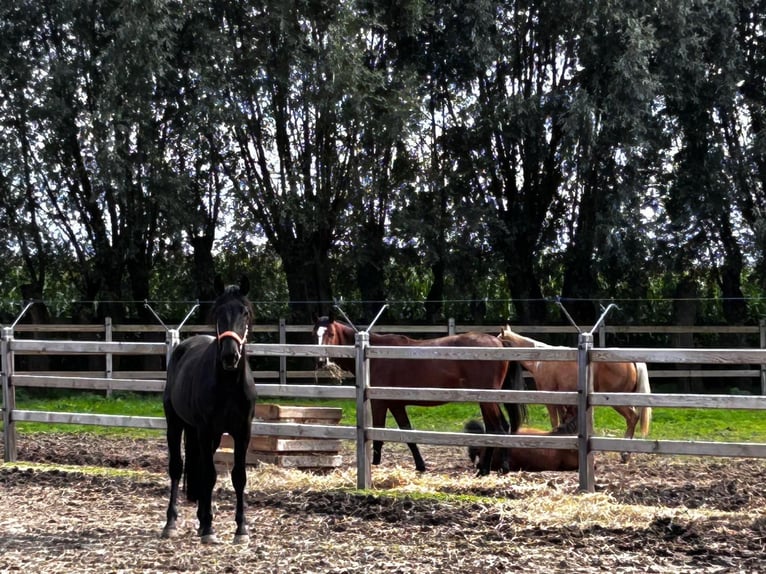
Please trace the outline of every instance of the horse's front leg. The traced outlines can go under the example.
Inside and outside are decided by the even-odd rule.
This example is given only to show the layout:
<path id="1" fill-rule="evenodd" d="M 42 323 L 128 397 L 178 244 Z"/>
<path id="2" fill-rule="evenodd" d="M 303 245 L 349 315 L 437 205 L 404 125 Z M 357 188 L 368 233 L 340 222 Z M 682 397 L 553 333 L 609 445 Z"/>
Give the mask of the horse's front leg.
<path id="1" fill-rule="evenodd" d="M 169 502 L 166 513 L 166 524 L 162 532 L 162 538 L 171 538 L 177 535 L 177 521 L 178 517 L 177 508 L 177 504 L 179 485 L 183 471 L 183 462 L 181 454 L 182 424 L 169 418 L 168 423 L 167 440 L 169 455 L 168 473 L 171 479 L 170 495 Z"/>
<path id="2" fill-rule="evenodd" d="M 249 533 L 245 517 L 245 508 L 244 493 L 246 485 L 246 456 L 250 440 L 250 421 L 248 421 L 247 427 L 238 433 L 234 440 L 234 463 L 231 473 L 231 479 L 236 495 L 236 505 L 235 518 L 237 527 L 234 539 L 234 544 L 246 544 L 249 540 Z"/>
<path id="3" fill-rule="evenodd" d="M 199 436 L 200 455 L 199 460 L 199 468 L 200 488 L 197 511 L 199 526 L 198 533 L 203 544 L 217 544 L 219 541 L 213 529 L 212 495 L 217 476 L 213 458 L 215 446 L 219 441 L 214 442 L 210 436 Z"/>
<path id="4" fill-rule="evenodd" d="M 397 405 L 389 408 L 397 424 L 400 429 L 408 430 L 412 429 L 411 423 L 408 417 L 405 407 L 402 405 Z M 416 470 L 419 472 L 424 472 L 427 468 L 416 443 L 407 443 L 414 459 Z"/>

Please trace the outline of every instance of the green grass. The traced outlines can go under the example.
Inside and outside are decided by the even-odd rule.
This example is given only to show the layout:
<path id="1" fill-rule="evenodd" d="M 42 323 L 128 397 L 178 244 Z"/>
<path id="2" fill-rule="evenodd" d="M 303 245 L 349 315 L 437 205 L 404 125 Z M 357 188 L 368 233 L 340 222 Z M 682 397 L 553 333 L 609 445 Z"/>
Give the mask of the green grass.
<path id="1" fill-rule="evenodd" d="M 722 441 L 733 442 L 766 442 L 766 411 L 698 409 L 655 409 L 649 439 Z M 49 398 L 29 397 L 19 392 L 16 409 L 138 416 L 163 416 L 161 398 L 157 395 L 130 393 L 115 393 L 110 397 L 89 393 L 76 393 Z M 481 417 L 479 407 L 474 403 L 452 403 L 436 407 L 407 407 L 414 428 L 421 430 L 460 432 L 468 419 Z M 88 432 L 107 435 L 152 436 L 162 435 L 163 431 L 92 426 L 31 423 L 18 423 L 18 431 L 27 433 L 46 432 Z M 355 425 L 355 407 L 353 401 L 337 400 L 264 398 L 263 401 L 289 405 L 341 407 L 343 412 L 342 425 Z M 595 412 L 595 427 L 598 434 L 621 437 L 625 429 L 624 419 L 611 408 L 598 408 Z M 541 405 L 529 405 L 529 426 L 549 429 L 547 411 Z M 389 415 L 386 426 L 396 427 Z"/>

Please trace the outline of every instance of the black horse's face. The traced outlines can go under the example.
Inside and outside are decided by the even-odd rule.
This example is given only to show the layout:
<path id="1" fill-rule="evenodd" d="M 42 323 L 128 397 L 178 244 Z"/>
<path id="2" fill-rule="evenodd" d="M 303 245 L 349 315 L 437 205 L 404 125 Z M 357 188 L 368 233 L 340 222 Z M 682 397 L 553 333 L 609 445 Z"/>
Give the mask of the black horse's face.
<path id="1" fill-rule="evenodd" d="M 245 353 L 245 348 L 249 327 L 253 316 L 252 306 L 240 287 L 232 286 L 226 288 L 215 304 L 213 311 L 213 319 L 216 329 L 216 334 L 218 345 L 218 355 L 220 363 L 224 370 L 233 371 L 237 369 Z"/>

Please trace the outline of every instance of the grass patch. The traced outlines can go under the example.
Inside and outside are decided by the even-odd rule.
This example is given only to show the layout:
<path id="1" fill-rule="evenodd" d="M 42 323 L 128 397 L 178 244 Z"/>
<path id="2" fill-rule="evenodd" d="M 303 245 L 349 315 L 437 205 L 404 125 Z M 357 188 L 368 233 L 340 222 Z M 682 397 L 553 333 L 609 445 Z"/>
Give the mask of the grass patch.
<path id="1" fill-rule="evenodd" d="M 766 426 L 763 412 L 742 410 L 654 408 L 652 426 L 648 438 L 662 440 L 695 440 L 737 442 L 766 442 Z M 111 397 L 92 393 L 79 393 L 51 398 L 29 397 L 19 393 L 17 409 L 30 410 L 164 417 L 161 398 L 158 394 L 114 392 Z M 407 407 L 413 427 L 420 430 L 462 432 L 465 421 L 482 418 L 476 403 L 449 403 L 435 407 Z M 18 423 L 20 432 L 86 432 L 98 434 L 143 437 L 163 436 L 164 432 L 155 430 L 73 425 L 31 423 Z M 343 409 L 341 424 L 354 426 L 356 421 L 355 402 L 348 400 L 267 398 L 262 401 L 286 405 L 335 407 Z M 622 436 L 625 430 L 624 419 L 612 408 L 596 408 L 595 413 L 595 427 L 598 434 L 610 436 Z M 529 405 L 529 426 L 546 429 L 550 427 L 547 411 L 542 405 Z M 397 425 L 389 415 L 386 426 L 393 428 Z"/>

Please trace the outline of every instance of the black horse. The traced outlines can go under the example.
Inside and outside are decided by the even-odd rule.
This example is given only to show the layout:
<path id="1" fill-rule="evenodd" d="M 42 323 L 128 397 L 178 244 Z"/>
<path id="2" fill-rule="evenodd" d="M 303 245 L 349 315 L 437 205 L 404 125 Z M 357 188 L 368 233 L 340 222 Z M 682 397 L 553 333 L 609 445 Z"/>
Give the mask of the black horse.
<path id="1" fill-rule="evenodd" d="M 217 478 L 213 457 L 225 431 L 234 440 L 234 463 L 230 478 L 236 493 L 236 525 L 235 543 L 246 543 L 249 538 L 244 509 L 244 490 L 246 482 L 245 458 L 250 439 L 256 394 L 254 381 L 245 353 L 246 340 L 253 313 L 252 305 L 246 296 L 249 288 L 249 281 L 244 276 L 239 285 L 225 286 L 216 278 L 216 289 L 219 294 L 211 313 L 217 336 L 197 335 L 183 341 L 173 351 L 169 361 L 163 402 L 167 426 L 171 491 L 163 537 L 169 538 L 177 533 L 177 503 L 179 482 L 185 473 L 187 500 L 197 503 L 198 531 L 203 543 L 217 543 L 212 524 L 212 492 Z M 185 466 L 181 454 L 181 435 L 185 435 Z"/>

